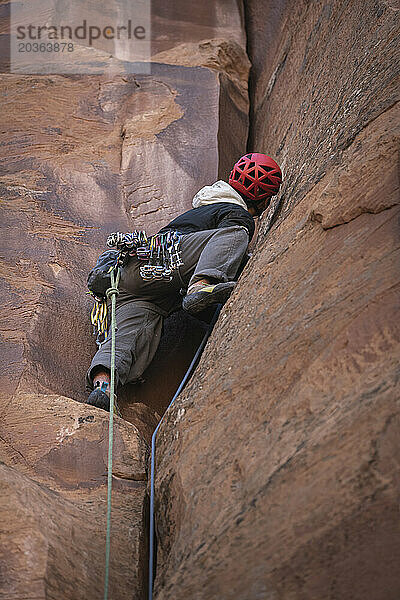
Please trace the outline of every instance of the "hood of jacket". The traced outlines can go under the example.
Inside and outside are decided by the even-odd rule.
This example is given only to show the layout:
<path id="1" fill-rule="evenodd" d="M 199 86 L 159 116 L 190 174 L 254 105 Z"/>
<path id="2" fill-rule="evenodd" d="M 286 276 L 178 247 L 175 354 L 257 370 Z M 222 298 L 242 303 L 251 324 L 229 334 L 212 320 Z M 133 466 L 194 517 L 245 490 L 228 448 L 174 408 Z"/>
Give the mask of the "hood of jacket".
<path id="1" fill-rule="evenodd" d="M 202 187 L 193 198 L 192 205 L 195 208 L 213 203 L 222 202 L 230 203 L 239 205 L 247 211 L 248 207 L 238 192 L 234 188 L 224 181 L 220 180 L 211 185 Z"/>

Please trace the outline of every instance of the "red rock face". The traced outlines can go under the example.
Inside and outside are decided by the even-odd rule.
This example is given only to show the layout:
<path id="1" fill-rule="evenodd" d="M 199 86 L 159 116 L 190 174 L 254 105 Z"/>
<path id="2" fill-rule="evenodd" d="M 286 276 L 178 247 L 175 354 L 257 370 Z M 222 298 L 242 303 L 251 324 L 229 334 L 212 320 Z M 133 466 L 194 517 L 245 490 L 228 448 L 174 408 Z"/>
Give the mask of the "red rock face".
<path id="1" fill-rule="evenodd" d="M 104 580 L 104 553 L 106 518 L 106 488 L 108 444 L 108 416 L 104 411 L 58 396 L 30 394 L 14 396 L 3 409 L 1 427 L 1 496 L 0 503 L 1 525 L 1 591 L 4 598 L 63 598 L 71 600 L 102 597 Z M 138 428 L 116 417 L 113 464 L 112 532 L 110 579 L 110 595 L 120 598 L 143 598 L 146 587 L 146 542 L 143 538 L 143 524 L 145 507 L 147 446 L 143 438 L 145 423 L 138 424 Z"/>
<path id="2" fill-rule="evenodd" d="M 252 57 L 254 65 L 252 88 L 252 120 L 250 142 L 275 156 L 284 169 L 284 185 L 283 190 L 284 206 L 287 211 L 319 181 L 323 178 L 328 169 L 341 163 L 341 154 L 354 143 L 358 134 L 371 122 L 399 101 L 396 71 L 398 45 L 395 40 L 398 33 L 398 13 L 383 2 L 377 4 L 358 1 L 350 4 L 337 1 L 332 3 L 325 2 L 315 7 L 298 1 L 295 6 L 285 2 L 266 3 L 264 14 L 262 3 L 248 3 L 249 38 L 254 47 Z M 363 19 L 368 14 L 368 23 Z"/>
<path id="3" fill-rule="evenodd" d="M 251 148 L 271 154 L 283 166 L 284 186 L 270 213 L 262 217 L 255 253 L 221 315 L 192 382 L 166 418 L 159 432 L 157 455 L 157 502 L 158 560 L 155 598 L 240 599 L 310 598 L 394 600 L 400 596 L 397 457 L 399 453 L 398 386 L 399 338 L 399 119 L 397 74 L 399 18 L 391 3 L 320 3 L 250 2 L 246 3 L 250 54 L 253 62 Z"/>
<path id="4" fill-rule="evenodd" d="M 156 518 L 158 549 L 155 595 L 156 599 L 262 599 L 397 600 L 399 596 L 398 463 L 399 262 L 398 53 L 399 14 L 395 2 L 250 2 L 245 3 L 249 50 L 253 65 L 250 93 L 252 102 L 249 149 L 269 153 L 282 165 L 285 184 L 261 222 L 254 254 L 221 316 L 192 382 L 166 417 L 157 441 Z M 111 231 L 145 227 L 150 233 L 190 206 L 191 196 L 203 185 L 227 174 L 233 161 L 247 148 L 247 72 L 241 2 L 196 3 L 157 3 L 153 18 L 153 62 L 150 75 L 64 76 L 2 76 L 2 218 L 6 245 L 1 261 L 2 293 L 5 317 L 1 327 L 4 359 L 1 384 L 1 573 L 3 598 L 99 599 L 103 591 L 107 449 L 107 414 L 84 405 L 83 376 L 94 349 L 87 317 L 90 304 L 84 296 L 86 275 Z M 171 320 L 156 358 L 145 375 L 146 383 L 120 395 L 124 420 L 116 419 L 113 482 L 111 598 L 146 597 L 146 466 L 151 433 L 201 337 L 203 328 L 177 314 Z M 116 60 L 99 55 L 111 72 Z"/>
<path id="5" fill-rule="evenodd" d="M 184 43 L 195 43 L 222 37 L 226 41 L 234 41 L 244 48 L 246 44 L 246 37 L 244 27 L 244 12 L 242 2 L 236 2 L 232 0 L 224 0 L 217 2 L 213 0 L 207 0 L 203 3 L 180 0 L 165 3 L 161 0 L 152 0 L 152 53 L 168 50 Z"/>

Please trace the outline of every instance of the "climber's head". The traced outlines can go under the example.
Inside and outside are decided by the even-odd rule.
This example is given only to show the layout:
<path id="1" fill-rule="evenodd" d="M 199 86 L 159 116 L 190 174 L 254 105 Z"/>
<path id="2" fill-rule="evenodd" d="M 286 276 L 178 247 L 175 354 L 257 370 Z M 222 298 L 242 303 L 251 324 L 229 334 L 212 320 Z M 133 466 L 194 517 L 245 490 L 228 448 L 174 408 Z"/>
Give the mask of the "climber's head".
<path id="1" fill-rule="evenodd" d="M 243 156 L 235 163 L 229 177 L 229 184 L 240 193 L 253 215 L 260 215 L 268 205 L 271 197 L 278 193 L 282 180 L 282 176 L 281 171 L 277 163 L 270 157 L 264 154 L 256 153 L 250 153 Z"/>

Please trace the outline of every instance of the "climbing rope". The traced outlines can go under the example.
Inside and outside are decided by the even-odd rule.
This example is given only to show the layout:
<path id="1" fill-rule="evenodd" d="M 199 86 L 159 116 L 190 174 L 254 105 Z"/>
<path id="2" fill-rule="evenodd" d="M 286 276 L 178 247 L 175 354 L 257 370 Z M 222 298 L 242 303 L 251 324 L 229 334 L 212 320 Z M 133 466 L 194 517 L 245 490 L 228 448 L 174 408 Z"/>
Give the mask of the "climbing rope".
<path id="1" fill-rule="evenodd" d="M 159 422 L 152 436 L 151 447 L 151 464 L 150 487 L 150 504 L 149 527 L 149 568 L 148 591 L 148 600 L 153 600 L 154 566 L 154 548 L 155 536 L 154 509 L 155 487 L 155 466 L 156 436 L 163 420 L 169 409 L 173 404 L 185 386 L 198 362 L 220 313 L 222 306 L 220 303 L 216 309 L 208 328 L 204 335 L 202 340 L 191 363 L 188 368 L 176 392 L 166 410 L 163 416 Z"/>
<path id="2" fill-rule="evenodd" d="M 120 268 L 118 264 L 111 272 L 111 286 L 106 292 L 107 299 L 111 299 L 111 364 L 110 399 L 109 422 L 108 466 L 107 467 L 107 514 L 106 519 L 107 523 L 106 530 L 106 544 L 105 567 L 104 592 L 104 600 L 108 599 L 109 576 L 110 554 L 111 511 L 112 474 L 113 431 L 114 406 L 115 398 L 115 354 L 116 320 L 116 297 L 119 293 L 118 288 L 120 277 Z"/>

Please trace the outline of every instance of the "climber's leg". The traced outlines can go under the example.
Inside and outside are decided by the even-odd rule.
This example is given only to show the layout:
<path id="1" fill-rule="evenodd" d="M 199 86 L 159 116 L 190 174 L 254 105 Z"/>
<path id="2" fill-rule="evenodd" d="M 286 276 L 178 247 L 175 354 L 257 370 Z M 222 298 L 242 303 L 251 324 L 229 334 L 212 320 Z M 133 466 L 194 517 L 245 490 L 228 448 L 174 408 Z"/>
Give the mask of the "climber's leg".
<path id="1" fill-rule="evenodd" d="M 188 281 L 188 292 L 183 301 L 183 308 L 189 312 L 196 313 L 215 303 L 225 303 L 235 286 L 234 279 L 238 271 L 246 252 L 249 240 L 247 229 L 240 226 L 231 227 L 215 230 L 200 251 L 196 247 L 196 239 L 202 232 L 185 236 L 182 241 L 182 252 L 185 264 L 184 276 Z"/>
<path id="2" fill-rule="evenodd" d="M 202 231 L 183 235 L 181 243 L 182 255 L 184 265 L 179 270 L 186 285 L 190 285 L 205 278 L 208 282 L 225 282 L 234 280 L 247 249 L 249 241 L 247 229 L 241 226 L 233 226 L 225 228 Z"/>
<path id="3" fill-rule="evenodd" d="M 144 281 L 140 276 L 140 261 L 132 257 L 127 265 L 121 270 L 120 293 L 117 298 L 116 317 L 117 324 L 116 337 L 116 387 L 138 380 L 153 358 L 160 340 L 163 318 L 181 306 L 180 288 L 200 281 L 206 285 L 213 283 L 212 289 L 189 294 L 185 297 L 183 307 L 190 312 L 197 312 L 210 303 L 223 302 L 227 299 L 234 285 L 232 281 L 236 275 L 248 245 L 248 234 L 246 229 L 240 226 L 234 226 L 228 228 L 196 232 L 182 236 L 181 248 L 184 265 L 177 271 L 173 272 L 173 279 L 169 282 L 164 280 Z M 87 389 L 92 390 L 95 383 L 100 394 L 108 389 L 111 357 L 111 335 L 101 345 L 93 359 L 86 377 Z M 184 305 L 188 297 L 191 301 L 189 309 Z"/>
<path id="4" fill-rule="evenodd" d="M 115 364 L 116 386 L 138 380 L 151 361 L 157 349 L 161 335 L 163 316 L 158 309 L 149 303 L 143 302 L 135 298 L 129 300 L 125 295 L 123 303 L 117 304 L 116 313 L 116 341 Z M 110 372 L 111 356 L 111 335 L 102 343 L 92 361 L 86 377 L 87 389 L 92 390 L 95 381 L 101 380 L 100 375 L 103 374 L 103 382 L 105 375 Z"/>
<path id="5" fill-rule="evenodd" d="M 109 384 L 111 378 L 110 371 L 101 365 L 96 368 L 94 368 L 92 372 L 92 378 L 94 387 L 98 381 L 101 385 L 101 383 L 105 383 Z"/>

